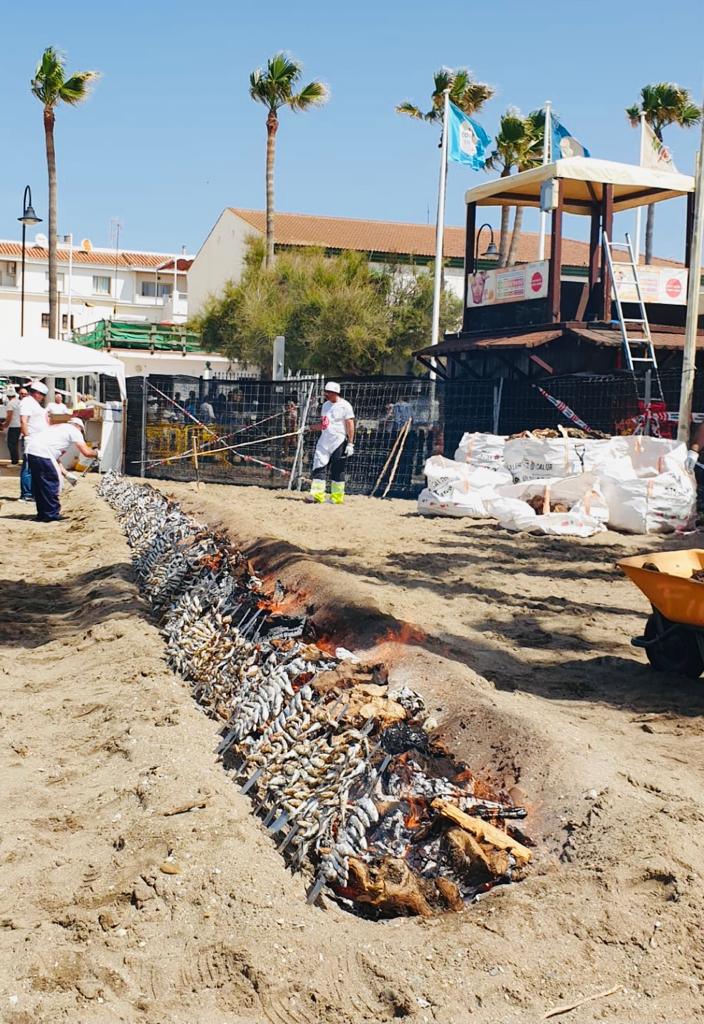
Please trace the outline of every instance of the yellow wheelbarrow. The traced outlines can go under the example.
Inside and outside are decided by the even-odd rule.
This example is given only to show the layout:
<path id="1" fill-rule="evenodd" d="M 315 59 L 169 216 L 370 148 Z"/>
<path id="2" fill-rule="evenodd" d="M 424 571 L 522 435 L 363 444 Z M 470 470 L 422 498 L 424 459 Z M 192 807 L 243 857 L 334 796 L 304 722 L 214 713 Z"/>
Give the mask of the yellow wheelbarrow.
<path id="1" fill-rule="evenodd" d="M 644 650 L 651 665 L 658 670 L 699 678 L 704 670 L 704 549 L 685 549 L 684 550 L 642 555 L 621 560 L 618 565 L 650 601 L 653 610 L 646 623 L 643 637 L 632 638 L 633 645 Z M 701 573 L 701 581 L 692 577 Z"/>

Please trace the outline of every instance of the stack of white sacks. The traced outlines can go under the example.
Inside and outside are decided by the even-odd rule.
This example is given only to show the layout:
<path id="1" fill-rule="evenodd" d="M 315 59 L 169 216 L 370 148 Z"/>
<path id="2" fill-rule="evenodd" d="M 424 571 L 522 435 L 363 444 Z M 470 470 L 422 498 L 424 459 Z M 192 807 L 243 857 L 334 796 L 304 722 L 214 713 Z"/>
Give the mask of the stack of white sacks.
<path id="1" fill-rule="evenodd" d="M 441 456 L 429 457 L 424 468 L 428 484 L 417 499 L 420 514 L 495 519 L 505 528 L 557 535 L 587 537 L 609 528 L 638 534 L 665 533 L 692 526 L 696 509 L 696 485 L 692 473 L 685 468 L 687 446 L 674 441 L 638 436 L 617 437 L 601 440 L 584 440 L 565 437 L 554 439 L 530 437 L 511 440 L 493 434 L 465 433 L 452 461 Z"/>

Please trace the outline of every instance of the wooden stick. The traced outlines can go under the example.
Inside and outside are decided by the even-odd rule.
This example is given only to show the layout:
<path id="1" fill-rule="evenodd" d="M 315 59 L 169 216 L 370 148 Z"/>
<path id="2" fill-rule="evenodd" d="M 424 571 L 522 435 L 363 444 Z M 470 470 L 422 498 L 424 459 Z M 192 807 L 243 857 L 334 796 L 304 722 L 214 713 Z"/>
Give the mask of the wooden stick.
<path id="1" fill-rule="evenodd" d="M 499 849 L 504 849 L 510 852 L 518 864 L 526 864 L 532 857 L 531 851 L 526 847 L 495 826 L 479 818 L 468 815 L 454 804 L 440 798 L 435 798 L 430 805 L 441 814 L 472 835 Z"/>
<path id="2" fill-rule="evenodd" d="M 413 418 L 409 418 L 405 423 L 398 437 L 403 436 L 399 446 L 393 466 L 385 489 L 382 498 L 386 497 L 395 477 L 398 467 L 401 455 L 409 433 Z"/>
<path id="3" fill-rule="evenodd" d="M 388 457 L 382 469 L 370 494 L 370 496 L 374 496 L 375 493 L 380 484 L 383 477 L 394 455 L 401 438 L 402 431 L 400 431 L 395 438 Z"/>
<path id="4" fill-rule="evenodd" d="M 544 1020 L 569 1012 L 589 1002 L 612 995 L 619 991 L 623 986 L 617 985 L 609 989 L 581 999 L 572 1003 L 557 1007 L 550 1010 L 545 1013 L 542 1018 Z"/>

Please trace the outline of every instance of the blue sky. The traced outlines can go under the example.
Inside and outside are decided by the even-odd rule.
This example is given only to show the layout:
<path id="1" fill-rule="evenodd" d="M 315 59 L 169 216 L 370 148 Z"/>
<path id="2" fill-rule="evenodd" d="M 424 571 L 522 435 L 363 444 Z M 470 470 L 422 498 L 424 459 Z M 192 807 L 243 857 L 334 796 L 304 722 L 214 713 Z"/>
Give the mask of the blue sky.
<path id="1" fill-rule="evenodd" d="M 636 100 L 642 83 L 673 79 L 690 88 L 700 102 L 703 89 L 704 2 L 683 0 L 669 7 L 656 0 L 638 2 L 497 0 L 433 3 L 428 0 L 357 0 L 348 4 L 310 0 L 306 3 L 160 0 L 103 5 L 76 0 L 62 4 L 36 0 L 29 6 L 4 4 L 0 53 L 4 87 L 0 115 L 3 160 L 0 169 L 0 237 L 17 237 L 23 187 L 31 183 L 37 212 L 47 219 L 46 178 L 41 109 L 28 87 L 40 51 L 51 43 L 67 53 L 69 69 L 98 68 L 104 75 L 84 108 L 60 110 L 56 127 L 59 173 L 59 231 L 108 245 L 110 218 L 122 220 L 121 246 L 165 251 L 196 250 L 224 206 L 264 207 L 265 111 L 248 98 L 248 73 L 279 48 L 289 50 L 304 62 L 306 75 L 327 81 L 333 98 L 324 109 L 297 116 L 284 111 L 278 140 L 276 208 L 288 211 L 421 222 L 433 221 L 437 194 L 438 157 L 436 129 L 395 115 L 394 105 L 405 98 L 426 106 L 434 70 L 441 65 L 467 66 L 498 91 L 478 119 L 492 135 L 501 112 L 510 104 L 527 111 L 551 99 L 564 124 L 599 157 L 627 161 L 637 160 L 637 132 L 629 127 L 622 108 Z M 671 202 L 657 211 L 655 252 L 680 258 L 683 232 L 679 207 Z M 485 177 L 451 165 L 447 223 L 462 224 L 464 190 Z M 671 128 L 666 136 L 680 170 L 691 172 L 699 133 Z M 579 219 L 567 218 L 566 231 L 579 237 Z"/>

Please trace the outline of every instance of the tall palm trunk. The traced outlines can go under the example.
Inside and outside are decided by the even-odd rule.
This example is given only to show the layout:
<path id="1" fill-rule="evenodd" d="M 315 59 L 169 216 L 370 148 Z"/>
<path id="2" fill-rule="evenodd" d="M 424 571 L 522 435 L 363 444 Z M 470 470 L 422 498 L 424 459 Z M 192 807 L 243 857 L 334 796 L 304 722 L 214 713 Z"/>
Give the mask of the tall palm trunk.
<path id="1" fill-rule="evenodd" d="M 515 264 L 517 255 L 518 243 L 522 231 L 523 207 L 518 205 L 515 210 L 512 236 L 508 254 L 507 265 L 511 266 Z"/>
<path id="2" fill-rule="evenodd" d="M 273 264 L 274 256 L 274 179 L 275 143 L 278 126 L 278 119 L 275 111 L 270 111 L 267 120 L 266 179 L 266 255 L 265 264 L 268 268 Z"/>
<path id="3" fill-rule="evenodd" d="M 501 206 L 501 212 L 498 267 L 506 267 L 509 242 L 510 206 Z M 510 175 L 512 169 L 508 166 L 504 166 L 499 177 L 506 177 Z"/>
<path id="4" fill-rule="evenodd" d="M 648 266 L 652 263 L 653 247 L 654 221 L 654 215 L 655 209 L 654 204 L 647 205 L 645 240 L 645 262 Z"/>
<path id="5" fill-rule="evenodd" d="M 49 338 L 59 338 L 58 321 L 57 248 L 57 184 L 56 161 L 54 138 L 54 127 L 55 119 L 53 107 L 47 106 L 44 109 L 44 123 L 48 177 L 49 212 L 48 217 L 48 263 L 49 285 Z"/>

